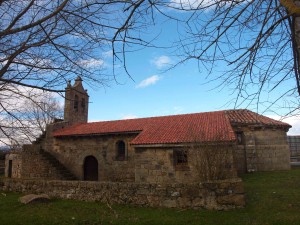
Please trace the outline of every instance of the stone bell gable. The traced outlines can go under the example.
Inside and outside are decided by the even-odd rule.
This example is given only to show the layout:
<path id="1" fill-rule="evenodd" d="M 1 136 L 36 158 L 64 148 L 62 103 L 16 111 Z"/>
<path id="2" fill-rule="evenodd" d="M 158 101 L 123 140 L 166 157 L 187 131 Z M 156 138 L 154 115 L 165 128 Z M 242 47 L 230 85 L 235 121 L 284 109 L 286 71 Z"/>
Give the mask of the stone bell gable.
<path id="1" fill-rule="evenodd" d="M 71 85 L 70 80 L 65 90 L 65 98 L 64 117 L 64 121 L 69 123 L 70 124 L 82 123 L 86 123 L 88 119 L 88 107 L 89 97 L 87 93 L 87 90 L 84 89 L 82 85 L 82 81 L 81 77 L 78 76 L 75 81 L 74 85 Z"/>

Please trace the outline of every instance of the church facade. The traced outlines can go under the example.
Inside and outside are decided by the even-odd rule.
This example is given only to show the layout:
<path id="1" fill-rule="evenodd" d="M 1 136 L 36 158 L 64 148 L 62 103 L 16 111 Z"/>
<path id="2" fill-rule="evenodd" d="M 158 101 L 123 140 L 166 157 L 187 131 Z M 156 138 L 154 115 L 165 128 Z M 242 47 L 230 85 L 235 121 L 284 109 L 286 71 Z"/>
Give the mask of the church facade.
<path id="1" fill-rule="evenodd" d="M 72 86 L 70 82 L 66 89 L 64 115 L 64 120 L 49 124 L 45 133 L 31 145 L 24 145 L 23 152 L 7 155 L 6 160 L 6 177 L 54 180 L 76 180 L 149 183 L 169 184 L 174 183 L 192 183 L 202 181 L 237 178 L 238 173 L 275 170 L 288 170 L 290 166 L 290 153 L 286 134 L 291 125 L 258 114 L 244 109 L 155 117 L 112 121 L 94 122 L 88 123 L 88 107 L 89 97 L 82 85 L 82 81 L 79 76 Z"/>

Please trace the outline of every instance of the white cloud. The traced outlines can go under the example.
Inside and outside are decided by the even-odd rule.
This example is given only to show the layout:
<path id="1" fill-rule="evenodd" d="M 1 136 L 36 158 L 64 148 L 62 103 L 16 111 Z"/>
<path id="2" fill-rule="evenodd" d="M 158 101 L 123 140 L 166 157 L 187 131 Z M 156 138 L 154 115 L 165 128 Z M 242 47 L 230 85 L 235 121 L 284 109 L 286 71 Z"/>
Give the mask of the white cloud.
<path id="1" fill-rule="evenodd" d="M 110 50 L 102 53 L 103 57 L 107 58 L 111 58 L 113 56 L 113 52 L 114 51 Z"/>
<path id="2" fill-rule="evenodd" d="M 150 85 L 154 85 L 155 83 L 161 79 L 161 77 L 157 75 L 153 75 L 153 76 L 147 78 L 141 81 L 136 87 L 137 88 L 144 88 Z"/>
<path id="3" fill-rule="evenodd" d="M 207 7 L 209 9 L 211 7 L 215 4 L 215 1 L 207 0 L 171 0 L 171 6 L 178 8 L 188 9 L 205 8 Z"/>
<path id="4" fill-rule="evenodd" d="M 127 114 L 129 115 L 124 115 L 120 118 L 123 119 L 134 119 L 139 118 L 137 116 L 132 114 Z"/>
<path id="5" fill-rule="evenodd" d="M 13 66 L 17 63 L 21 63 L 18 66 L 18 70 L 25 70 L 26 68 L 27 67 L 21 64 L 27 63 L 26 64 L 34 65 L 38 67 L 50 67 L 55 63 L 52 60 L 48 59 L 41 58 L 37 57 L 32 57 L 34 58 L 26 59 L 14 59 L 14 61 L 12 65 Z M 0 57 L 0 65 L 3 66 L 7 64 L 8 60 L 6 58 L 2 57 Z"/>
<path id="6" fill-rule="evenodd" d="M 79 64 L 88 68 L 95 67 L 103 66 L 104 65 L 104 61 L 102 60 L 91 59 L 89 60 L 82 60 L 78 63 L 81 63 Z"/>
<path id="7" fill-rule="evenodd" d="M 288 123 L 293 126 L 291 127 L 293 128 L 290 128 L 289 132 L 288 130 L 288 135 L 300 135 L 300 117 L 289 117 L 291 118 L 287 118 L 282 121 Z"/>
<path id="8" fill-rule="evenodd" d="M 225 7 L 233 3 L 231 2 L 233 1 L 222 1 L 222 2 L 219 0 L 171 0 L 170 2 L 170 6 L 179 9 L 187 9 L 185 10 L 198 9 L 211 10 L 215 8 L 218 4 L 219 8 L 221 6 Z M 238 0 L 234 3 L 244 3 L 249 1 L 242 0 Z M 220 5 L 221 4 L 223 5 Z"/>
<path id="9" fill-rule="evenodd" d="M 3 126 L 6 134 L 12 138 L 16 139 L 21 143 L 28 143 L 29 139 L 34 140 L 36 136 L 40 133 L 39 125 L 46 123 L 50 121 L 50 118 L 46 119 L 43 114 L 43 117 L 39 119 L 38 123 L 34 116 L 39 115 L 40 117 L 40 110 L 45 107 L 43 103 L 45 102 L 49 103 L 50 108 L 58 111 L 50 111 L 47 112 L 53 116 L 62 116 L 59 111 L 63 109 L 63 104 L 64 100 L 58 93 L 45 92 L 41 90 L 12 84 L 5 84 L 0 87 L 2 89 L 0 97 L 1 106 L 0 109 L 1 113 L 0 118 L 0 126 Z M 0 132 L 0 145 L 11 145 L 12 143 L 10 139 L 8 139 L 4 133 Z M 6 109 L 9 113 L 5 113 Z M 33 115 L 32 113 L 36 113 Z"/>
<path id="10" fill-rule="evenodd" d="M 285 122 L 291 125 L 293 127 L 289 129 L 288 134 L 289 135 L 300 135 L 300 116 L 293 116 L 281 119 L 281 117 L 280 116 L 276 116 L 272 115 L 273 116 L 268 116 L 268 117 Z"/>
<path id="11" fill-rule="evenodd" d="M 171 58 L 167 56 L 163 56 L 165 55 L 158 57 L 154 58 L 156 59 L 151 60 L 151 63 L 155 65 L 158 69 L 162 69 L 162 68 L 171 64 L 172 62 Z"/>
<path id="12" fill-rule="evenodd" d="M 184 108 L 180 106 L 177 106 L 173 107 L 174 114 L 179 114 L 183 112 L 184 110 Z"/>
<path id="13" fill-rule="evenodd" d="M 30 102 L 29 98 L 30 99 L 35 102 L 41 102 L 45 100 L 43 99 L 51 98 L 56 99 L 58 104 L 59 104 L 63 107 L 64 103 L 64 99 L 57 93 L 47 92 L 45 92 L 42 90 L 34 88 L 26 87 L 19 85 L 13 85 L 9 84 L 0 87 L 2 89 L 0 97 L 0 101 L 3 107 L 12 113 L 16 111 L 21 113 L 23 108 L 27 109 L 26 106 L 26 102 Z"/>

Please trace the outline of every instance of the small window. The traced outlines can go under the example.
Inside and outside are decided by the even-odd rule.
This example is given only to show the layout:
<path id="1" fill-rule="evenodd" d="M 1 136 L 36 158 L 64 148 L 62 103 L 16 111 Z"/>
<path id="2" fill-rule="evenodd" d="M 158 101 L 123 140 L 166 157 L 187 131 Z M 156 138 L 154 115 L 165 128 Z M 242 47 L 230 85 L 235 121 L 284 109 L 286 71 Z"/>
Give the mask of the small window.
<path id="1" fill-rule="evenodd" d="M 78 107 L 79 101 L 78 103 L 79 99 L 78 101 L 78 97 L 79 96 L 75 95 L 74 102 L 74 108 L 77 112 L 78 111 Z"/>
<path id="2" fill-rule="evenodd" d="M 125 160 L 126 156 L 126 152 L 125 143 L 124 141 L 118 141 L 116 144 L 117 151 L 116 160 L 121 161 Z"/>
<path id="3" fill-rule="evenodd" d="M 174 150 L 174 162 L 175 166 L 178 170 L 179 167 L 180 169 L 185 168 L 189 168 L 187 167 L 188 163 L 188 160 L 187 151 L 183 150 Z"/>
<path id="4" fill-rule="evenodd" d="M 244 133 L 242 132 L 236 132 L 237 144 L 240 145 L 244 144 Z"/>

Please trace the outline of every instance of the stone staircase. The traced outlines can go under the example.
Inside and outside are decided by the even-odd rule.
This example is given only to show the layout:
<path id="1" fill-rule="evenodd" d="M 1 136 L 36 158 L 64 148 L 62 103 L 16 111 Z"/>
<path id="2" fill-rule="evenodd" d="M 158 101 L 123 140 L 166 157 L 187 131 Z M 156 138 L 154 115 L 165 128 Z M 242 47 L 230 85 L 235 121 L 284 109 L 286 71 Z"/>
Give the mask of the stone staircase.
<path id="1" fill-rule="evenodd" d="M 57 172 L 60 176 L 61 180 L 78 180 L 74 174 L 69 171 L 66 167 L 51 154 L 48 152 L 47 152 L 42 149 L 39 150 L 40 155 L 43 159 L 43 160 L 47 161 L 50 165 L 54 167 Z"/>
<path id="2" fill-rule="evenodd" d="M 44 131 L 38 138 L 37 137 L 35 141 L 33 141 L 33 144 L 39 144 L 45 139 L 46 135 L 46 131 Z"/>

